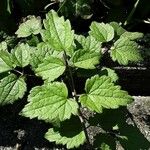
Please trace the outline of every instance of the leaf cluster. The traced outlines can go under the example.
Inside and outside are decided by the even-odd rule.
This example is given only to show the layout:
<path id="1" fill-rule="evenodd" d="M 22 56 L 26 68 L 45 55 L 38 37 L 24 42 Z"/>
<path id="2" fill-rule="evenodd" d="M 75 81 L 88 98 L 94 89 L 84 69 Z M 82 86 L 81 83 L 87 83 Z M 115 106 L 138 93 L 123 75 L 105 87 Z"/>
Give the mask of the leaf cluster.
<path id="1" fill-rule="evenodd" d="M 53 124 L 53 128 L 50 128 L 45 135 L 45 138 L 52 142 L 65 145 L 69 149 L 79 146 L 89 140 L 86 123 L 81 110 L 86 107 L 89 111 L 99 114 L 103 114 L 104 109 L 116 109 L 121 106 L 125 106 L 133 101 L 132 97 L 127 92 L 122 90 L 120 86 L 115 84 L 118 78 L 116 74 L 112 69 L 101 66 L 101 60 L 106 52 L 109 54 L 113 61 L 117 61 L 120 65 L 126 65 L 131 62 L 138 62 L 142 60 L 137 44 L 134 40 L 143 36 L 141 33 L 136 33 L 128 32 L 115 22 L 109 23 L 104 23 L 92 22 L 88 36 L 79 35 L 75 34 L 71 27 L 70 21 L 58 16 L 58 15 L 55 11 L 51 10 L 43 21 L 43 28 L 40 18 L 32 17 L 25 22 L 21 24 L 16 32 L 18 38 L 22 38 L 35 35 L 40 36 L 42 40 L 35 46 L 21 42 L 12 49 L 8 51 L 6 42 L 0 42 L 0 72 L 1 76 L 0 85 L 0 106 L 10 104 L 23 97 L 27 89 L 26 79 L 28 75 L 24 73 L 24 68 L 29 67 L 34 73 L 34 75 L 42 78 L 44 84 L 32 88 L 28 96 L 27 103 L 20 114 L 26 117 L 33 118 L 37 118 Z M 77 93 L 75 76 L 77 78 L 82 75 L 86 79 L 83 93 Z M 110 47 L 104 52 L 104 44 Z M 105 147 L 103 143 L 100 147 Z M 21 67 L 21 71 L 17 69 Z"/>

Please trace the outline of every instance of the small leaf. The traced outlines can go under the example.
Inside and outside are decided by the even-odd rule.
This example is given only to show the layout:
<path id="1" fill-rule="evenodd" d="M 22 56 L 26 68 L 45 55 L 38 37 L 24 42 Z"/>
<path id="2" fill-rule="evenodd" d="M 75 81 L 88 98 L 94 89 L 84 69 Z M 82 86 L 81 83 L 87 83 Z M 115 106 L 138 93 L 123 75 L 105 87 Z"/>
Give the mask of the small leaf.
<path id="1" fill-rule="evenodd" d="M 85 142 L 86 138 L 85 137 L 84 131 L 83 133 L 82 128 L 80 121 L 77 117 L 73 117 L 69 120 L 64 121 L 66 122 L 61 123 L 61 125 L 59 129 L 57 128 L 58 129 L 53 128 L 49 129 L 47 133 L 45 134 L 45 138 L 51 142 L 56 142 L 56 144 L 59 144 L 66 145 L 67 149 L 72 149 L 70 148 L 78 147 Z"/>
<path id="2" fill-rule="evenodd" d="M 111 22 L 110 24 L 114 29 L 114 30 L 118 36 L 120 36 L 125 32 L 127 31 L 116 22 Z"/>
<path id="3" fill-rule="evenodd" d="M 30 48 L 28 44 L 27 44 L 21 43 L 23 44 L 19 44 L 16 48 L 15 46 L 15 50 L 14 48 L 11 53 L 12 53 L 12 55 L 14 62 L 16 65 L 16 66 L 23 67 L 27 66 L 30 62 L 30 52 L 32 48 Z"/>
<path id="4" fill-rule="evenodd" d="M 143 33 L 135 32 L 124 32 L 121 36 L 121 37 L 130 39 L 131 40 L 135 40 L 143 37 Z"/>
<path id="5" fill-rule="evenodd" d="M 94 37 L 94 38 L 100 42 L 107 42 L 111 41 L 114 37 L 114 30 L 112 26 L 108 24 L 93 22 L 92 23 L 90 27 L 91 31 L 89 33 L 90 35 Z"/>
<path id="6" fill-rule="evenodd" d="M 43 61 L 43 63 L 39 64 L 37 69 L 35 69 L 36 75 L 40 76 L 44 79 L 48 79 L 49 81 L 53 81 L 53 80 L 58 78 L 58 77 L 64 73 L 66 67 L 64 62 L 59 58 L 54 57 L 50 56 L 46 57 Z"/>
<path id="7" fill-rule="evenodd" d="M 54 50 L 61 51 L 65 51 L 70 54 L 71 53 L 70 48 L 72 46 L 74 38 L 74 31 L 71 30 L 71 26 L 69 20 L 64 21 L 64 17 L 58 17 L 58 14 L 53 10 L 52 10 L 46 15 L 46 19 L 44 20 L 44 24 L 45 30 L 43 30 L 42 35 L 43 41 L 50 44 Z"/>
<path id="8" fill-rule="evenodd" d="M 13 74 L 11 74 L 5 77 L 6 78 L 1 79 L 0 84 L 0 105 L 3 105 L 10 104 L 17 100 L 18 99 L 23 97 L 25 93 L 25 92 L 27 89 L 26 84 L 23 77 L 19 77 L 19 78 L 15 75 Z"/>
<path id="9" fill-rule="evenodd" d="M 88 107 L 90 110 L 95 111 L 101 114 L 103 106 L 105 108 L 111 109 L 109 108 L 115 109 L 119 107 L 120 106 L 125 106 L 132 101 L 132 97 L 128 95 L 128 93 L 124 91 L 120 90 L 120 86 L 115 86 L 113 82 L 112 82 L 110 77 L 104 76 L 99 77 L 98 75 L 95 76 L 87 80 L 86 83 L 85 88 L 86 94 L 81 95 L 80 98 L 80 102 L 81 102 L 83 106 Z"/>
<path id="10" fill-rule="evenodd" d="M 95 65 L 99 64 L 100 54 L 100 53 L 95 52 L 82 49 L 81 49 L 77 51 L 76 51 L 72 57 L 71 60 L 73 62 L 74 66 L 81 68 L 88 69 L 94 69 L 95 67 Z"/>
<path id="11" fill-rule="evenodd" d="M 0 51 L 3 50 L 3 51 L 7 50 L 7 43 L 4 41 L 0 43 Z"/>
<path id="12" fill-rule="evenodd" d="M 29 96 L 28 97 L 28 102 L 29 102 L 24 108 L 22 111 L 22 114 L 27 117 L 33 118 L 38 117 L 38 119 L 47 120 L 53 123 L 53 122 L 60 121 L 58 122 L 63 121 L 70 118 L 72 114 L 77 115 L 78 105 L 73 99 L 67 99 L 68 95 L 68 93 L 66 85 L 64 83 L 54 82 L 42 86 L 34 87 L 31 91 Z"/>
<path id="13" fill-rule="evenodd" d="M 94 144 L 95 148 L 100 148 L 100 150 L 115 150 L 116 148 L 116 142 L 114 137 L 108 134 L 102 134 L 102 133 L 98 135 L 95 137 L 96 141 L 95 139 Z"/>
<path id="14" fill-rule="evenodd" d="M 133 41 L 131 41 L 127 38 L 121 38 L 115 42 L 113 47 L 111 48 L 111 52 L 110 54 L 112 58 L 113 61 L 118 61 L 119 64 L 126 65 L 130 62 L 138 62 L 142 60 L 142 58 L 140 52 L 139 52 L 137 43 Z"/>
<path id="15" fill-rule="evenodd" d="M 43 63 L 44 58 L 46 58 L 48 56 L 52 56 L 56 57 L 61 58 L 63 57 L 63 53 L 61 51 L 61 53 L 57 51 L 54 51 L 48 43 L 47 43 L 41 42 L 43 43 L 39 43 L 37 46 L 37 48 L 32 51 L 31 56 L 30 63 L 32 67 L 32 68 L 34 71 L 36 67 L 37 68 L 39 64 Z"/>
<path id="16" fill-rule="evenodd" d="M 9 53 L 5 50 L 0 50 L 0 73 L 8 71 L 13 69 L 14 67 L 14 65 L 12 61 L 12 57 L 10 53 Z"/>
<path id="17" fill-rule="evenodd" d="M 32 34 L 34 34 L 35 35 L 40 33 L 42 27 L 41 23 L 41 19 L 39 18 L 34 17 L 36 16 L 31 16 L 27 21 L 21 24 L 20 24 L 19 28 L 16 32 L 15 35 L 16 33 L 18 37 L 27 37 L 31 35 Z"/>
<path id="18" fill-rule="evenodd" d="M 105 67 L 103 67 L 100 74 L 98 75 L 105 75 L 110 77 L 112 81 L 112 82 L 116 82 L 119 78 L 117 74 L 116 75 L 115 71 L 109 68 Z"/>
<path id="19" fill-rule="evenodd" d="M 77 48 L 80 49 L 87 49 L 89 51 L 101 52 L 101 46 L 100 42 L 96 41 L 95 38 L 91 37 L 93 36 L 88 36 L 86 39 L 84 36 L 80 35 L 77 35 L 75 36 Z"/>

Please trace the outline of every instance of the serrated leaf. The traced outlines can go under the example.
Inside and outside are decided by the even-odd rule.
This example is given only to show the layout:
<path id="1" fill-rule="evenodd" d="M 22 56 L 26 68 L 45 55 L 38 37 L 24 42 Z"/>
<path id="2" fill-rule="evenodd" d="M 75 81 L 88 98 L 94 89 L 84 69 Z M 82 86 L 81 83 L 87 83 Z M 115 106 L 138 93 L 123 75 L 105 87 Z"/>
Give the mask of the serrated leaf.
<path id="1" fill-rule="evenodd" d="M 54 57 L 50 56 L 46 57 L 43 61 L 44 62 L 40 64 L 39 63 L 38 68 L 35 69 L 36 75 L 40 76 L 44 79 L 48 79 L 49 81 L 53 81 L 53 80 L 58 78 L 58 77 L 64 73 L 66 66 L 65 67 L 65 62 L 59 58 Z"/>
<path id="2" fill-rule="evenodd" d="M 24 96 L 25 92 L 27 89 L 26 84 L 23 77 L 17 77 L 16 75 L 12 74 L 11 74 L 7 76 L 2 79 L 1 78 L 0 85 L 0 105 L 3 105 L 10 104 L 19 99 L 20 98 L 22 98 Z"/>
<path id="3" fill-rule="evenodd" d="M 35 35 L 40 33 L 42 27 L 41 23 L 41 19 L 39 18 L 35 18 L 37 17 L 33 16 L 30 18 L 25 22 L 21 24 L 20 24 L 19 28 L 16 32 L 15 35 L 16 33 L 18 37 L 27 37 L 31 35 L 32 34 L 34 34 Z"/>
<path id="4" fill-rule="evenodd" d="M 95 38 L 94 38 L 91 36 L 89 36 L 85 38 L 84 36 L 80 35 L 75 35 L 75 39 L 76 41 L 75 42 L 77 46 L 77 49 L 86 49 L 90 51 L 101 52 L 101 46 L 100 42 L 96 41 Z"/>
<path id="5" fill-rule="evenodd" d="M 43 40 L 44 42 L 48 42 L 52 47 L 55 50 L 60 51 L 64 51 L 64 50 L 69 54 L 71 53 L 70 48 L 73 42 L 74 38 L 74 31 L 71 30 L 71 26 L 69 20 L 64 21 L 64 17 L 59 17 L 57 13 L 53 10 L 52 10 L 46 15 L 46 19 L 44 20 L 44 24 L 45 30 L 43 30 L 42 35 Z"/>
<path id="6" fill-rule="evenodd" d="M 112 81 L 112 82 L 116 82 L 119 78 L 117 74 L 116 75 L 115 71 L 109 68 L 105 67 L 103 67 L 100 74 L 98 75 L 105 75 L 110 77 Z"/>
<path id="7" fill-rule="evenodd" d="M 77 51 L 76 51 L 72 57 L 71 60 L 72 61 L 74 66 L 81 68 L 88 69 L 94 69 L 95 67 L 95 65 L 99 64 L 100 54 L 101 53 L 85 50 L 86 49 L 81 49 Z"/>
<path id="8" fill-rule="evenodd" d="M 111 41 L 114 37 L 114 30 L 112 26 L 108 24 L 93 22 L 92 23 L 90 27 L 90 31 L 91 30 L 89 33 L 90 35 L 94 37 L 94 38 L 100 42 L 107 42 Z"/>
<path id="9" fill-rule="evenodd" d="M 30 62 L 30 52 L 32 48 L 27 44 L 21 43 L 23 44 L 20 44 L 16 47 L 13 49 L 11 53 L 12 53 L 12 55 L 14 62 L 16 65 L 16 66 L 23 67 L 27 66 Z"/>
<path id="10" fill-rule="evenodd" d="M 118 36 L 120 36 L 125 32 L 127 31 L 122 27 L 121 28 L 121 24 L 120 26 L 117 22 L 111 22 L 110 24 L 114 29 L 114 30 Z"/>
<path id="11" fill-rule="evenodd" d="M 37 117 L 38 119 L 47 120 L 51 122 L 59 121 L 59 122 L 70 118 L 72 114 L 77 115 L 78 105 L 73 99 L 67 99 L 68 95 L 68 93 L 66 85 L 64 83 L 54 82 L 45 85 L 36 87 L 32 89 L 29 96 L 28 97 L 28 102 L 29 102 L 24 108 L 22 111 L 22 114 L 27 117 L 33 118 Z"/>
<path id="12" fill-rule="evenodd" d="M 140 52 L 139 52 L 137 43 L 133 41 L 131 41 L 127 38 L 121 38 L 115 42 L 113 47 L 111 48 L 111 52 L 110 54 L 112 58 L 113 61 L 117 61 L 119 64 L 126 65 L 130 62 L 138 62 L 142 60 L 142 58 Z"/>
<path id="13" fill-rule="evenodd" d="M 3 50 L 7 50 L 7 43 L 4 41 L 0 43 L 0 51 Z"/>
<path id="14" fill-rule="evenodd" d="M 9 53 L 5 50 L 0 50 L 0 73 L 8 71 L 13 69 L 14 67 L 14 65 L 12 61 L 12 57 L 10 53 Z"/>
<path id="15" fill-rule="evenodd" d="M 121 36 L 121 37 L 130 39 L 131 40 L 135 40 L 143 37 L 143 33 L 137 32 L 124 32 Z"/>
<path id="16" fill-rule="evenodd" d="M 87 107 L 91 110 L 100 113 L 102 112 L 103 107 L 108 109 L 110 108 L 115 109 L 119 107 L 120 106 L 125 106 L 132 101 L 132 97 L 128 95 L 129 94 L 125 91 L 122 91 L 120 88 L 120 86 L 115 86 L 113 82 L 112 82 L 110 77 L 104 76 L 99 77 L 98 75 L 95 76 L 87 80 L 86 83 L 85 88 L 86 94 L 81 95 L 80 97 L 80 101 L 83 106 Z"/>
<path id="17" fill-rule="evenodd" d="M 62 123 L 59 129 L 57 127 L 56 129 L 54 128 L 49 129 L 47 133 L 45 134 L 45 138 L 50 141 L 52 142 L 56 142 L 56 144 L 59 144 L 66 145 L 67 149 L 72 149 L 70 148 L 78 147 L 85 142 L 86 139 L 85 136 L 84 132 L 82 130 L 82 126 L 79 119 L 74 117 L 73 119 L 73 116 L 70 120 L 66 120 L 66 121 Z"/>
<path id="18" fill-rule="evenodd" d="M 43 63 L 44 58 L 46 58 L 48 56 L 52 56 L 60 58 L 64 57 L 63 56 L 63 54 L 64 53 L 53 50 L 51 46 L 47 43 L 41 42 L 43 43 L 39 43 L 37 46 L 37 48 L 32 51 L 31 56 L 30 63 L 31 65 L 33 70 L 35 70 L 35 68 L 37 68 L 39 64 Z"/>

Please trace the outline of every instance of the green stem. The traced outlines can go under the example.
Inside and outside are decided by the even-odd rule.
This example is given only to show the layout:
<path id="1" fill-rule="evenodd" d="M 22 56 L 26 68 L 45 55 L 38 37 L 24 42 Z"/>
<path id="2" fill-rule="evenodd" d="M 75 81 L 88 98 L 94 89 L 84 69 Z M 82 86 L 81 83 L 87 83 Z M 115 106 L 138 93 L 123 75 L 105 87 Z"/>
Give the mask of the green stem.
<path id="1" fill-rule="evenodd" d="M 137 0 L 135 4 L 134 5 L 134 6 L 129 15 L 127 18 L 127 19 L 124 24 L 125 25 L 127 25 L 130 21 L 131 20 L 134 13 L 138 5 L 140 0 Z"/>
<path id="2" fill-rule="evenodd" d="M 71 81 L 72 95 L 77 103 L 78 103 L 79 106 L 78 113 L 79 111 L 79 117 L 82 127 L 83 130 L 85 134 L 88 146 L 91 147 L 90 140 L 87 130 L 87 128 L 85 124 L 86 124 L 86 122 L 83 115 L 81 109 L 80 111 L 81 107 L 81 106 L 79 102 L 78 102 L 78 98 L 77 93 L 75 89 L 74 79 L 73 78 L 72 71 L 68 63 L 67 55 L 65 51 L 64 52 L 64 59 L 66 64 L 67 70 L 68 68 L 69 76 Z"/>

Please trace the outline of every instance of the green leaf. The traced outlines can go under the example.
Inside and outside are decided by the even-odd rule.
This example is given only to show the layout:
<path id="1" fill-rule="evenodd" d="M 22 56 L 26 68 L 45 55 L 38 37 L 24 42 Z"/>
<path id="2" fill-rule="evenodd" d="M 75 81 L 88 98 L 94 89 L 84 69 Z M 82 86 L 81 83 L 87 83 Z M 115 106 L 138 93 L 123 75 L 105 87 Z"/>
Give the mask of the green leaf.
<path id="1" fill-rule="evenodd" d="M 0 43 L 0 51 L 3 50 L 7 50 L 7 43 L 4 41 Z"/>
<path id="2" fill-rule="evenodd" d="M 14 48 L 11 53 L 12 53 L 13 60 L 16 65 L 16 66 L 23 67 L 27 66 L 30 62 L 30 52 L 32 48 L 30 48 L 28 44 L 21 43 L 23 44 L 19 44 L 16 48 L 15 46 L 15 50 Z"/>
<path id="3" fill-rule="evenodd" d="M 111 52 L 110 54 L 112 58 L 113 61 L 118 61 L 119 64 L 126 65 L 130 62 L 138 62 L 142 60 L 142 58 L 140 52 L 139 52 L 137 43 L 133 41 L 131 41 L 127 38 L 121 38 L 115 42 L 113 47 L 111 48 Z"/>
<path id="4" fill-rule="evenodd" d="M 32 89 L 29 96 L 28 97 L 28 102 L 29 102 L 24 108 L 22 111 L 22 114 L 27 117 L 33 118 L 37 117 L 38 119 L 47 120 L 51 122 L 62 121 L 70 118 L 72 114 L 77 115 L 78 105 L 73 99 L 67 99 L 68 95 L 68 93 L 66 85 L 63 83 L 55 82 L 44 85 L 36 87 Z"/>
<path id="5" fill-rule="evenodd" d="M 59 144 L 66 145 L 67 149 L 72 149 L 70 148 L 78 147 L 85 142 L 86 139 L 85 136 L 84 132 L 82 130 L 82 126 L 79 119 L 77 117 L 73 117 L 69 120 L 67 120 L 61 124 L 60 128 L 53 128 L 49 129 L 47 133 L 45 134 L 45 138 L 51 142 L 56 142 L 56 144 Z"/>
<path id="6" fill-rule="evenodd" d="M 114 30 L 118 36 L 121 36 L 125 31 L 126 33 L 126 30 L 120 26 L 117 22 L 111 22 L 110 24 L 114 29 Z"/>
<path id="7" fill-rule="evenodd" d="M 13 69 L 14 67 L 14 63 L 13 65 L 11 54 L 9 53 L 5 50 L 0 50 L 0 73 L 8 71 Z"/>
<path id="8" fill-rule="evenodd" d="M 124 32 L 121 36 L 121 37 L 130 39 L 131 40 L 135 40 L 143 37 L 143 33 L 135 32 Z"/>
<path id="9" fill-rule="evenodd" d="M 56 57 L 61 58 L 63 57 L 63 53 L 62 52 L 54 51 L 48 43 L 46 43 L 42 42 L 43 43 L 39 43 L 37 46 L 37 48 L 32 51 L 31 56 L 30 63 L 32 67 L 32 68 L 34 71 L 36 67 L 37 68 L 39 64 L 43 63 L 44 58 L 46 58 L 48 56 L 52 56 Z"/>
<path id="10" fill-rule="evenodd" d="M 85 38 L 84 36 L 80 35 L 75 35 L 76 42 L 75 40 L 77 47 L 77 49 L 87 49 L 88 51 L 92 51 L 99 52 L 100 54 L 101 50 L 101 46 L 100 42 L 96 41 L 95 38 L 94 38 L 91 36 L 89 36 Z"/>
<path id="11" fill-rule="evenodd" d="M 132 101 L 132 97 L 128 95 L 129 94 L 125 91 L 122 91 L 120 88 L 120 86 L 115 86 L 113 82 L 112 82 L 110 77 L 104 76 L 99 77 L 98 75 L 95 76 L 87 80 L 86 83 L 85 88 L 86 94 L 81 95 L 80 98 L 80 102 L 81 102 L 83 106 L 88 107 L 90 110 L 95 111 L 101 114 L 103 106 L 105 108 L 111 109 L 109 108 L 115 109 L 119 107 L 120 106 L 125 106 Z"/>
<path id="12" fill-rule="evenodd" d="M 103 67 L 100 74 L 98 75 L 105 75 L 110 77 L 112 81 L 112 82 L 116 82 L 119 78 L 117 74 L 116 75 L 115 71 L 109 68 L 105 67 Z"/>
<path id="13" fill-rule="evenodd" d="M 48 79 L 49 81 L 53 81 L 53 80 L 58 78 L 58 77 L 64 73 L 66 66 L 65 67 L 65 62 L 59 58 L 53 57 L 51 56 L 46 57 L 43 61 L 43 63 L 39 64 L 37 69 L 35 69 L 36 75 L 40 76 L 44 79 Z"/>
<path id="14" fill-rule="evenodd" d="M 111 41 L 114 37 L 114 30 L 112 26 L 108 24 L 93 22 L 92 23 L 90 27 L 91 31 L 89 33 L 90 35 L 94 37 L 94 38 L 100 42 L 107 42 Z"/>
<path id="15" fill-rule="evenodd" d="M 4 105 L 13 103 L 15 101 L 20 98 L 22 98 L 24 96 L 25 92 L 27 89 L 26 84 L 23 77 L 17 77 L 16 75 L 12 74 L 9 75 L 5 77 L 6 78 L 1 79 L 0 84 L 0 105 Z"/>
<path id="16" fill-rule="evenodd" d="M 94 69 L 95 67 L 95 65 L 99 64 L 100 54 L 101 53 L 85 50 L 86 49 L 81 49 L 77 51 L 76 51 L 72 57 L 71 60 L 72 61 L 74 66 L 81 68 L 88 69 Z"/>
<path id="17" fill-rule="evenodd" d="M 40 33 L 41 31 L 42 26 L 41 23 L 41 19 L 39 18 L 34 17 L 36 16 L 30 16 L 32 17 L 28 18 L 28 20 L 21 24 L 20 25 L 18 30 L 17 30 L 15 34 L 17 34 L 18 37 L 27 37 L 31 35 L 32 34 L 34 34 L 35 35 Z"/>
<path id="18" fill-rule="evenodd" d="M 74 38 L 74 31 L 71 30 L 71 26 L 69 20 L 64 21 L 64 17 L 59 17 L 57 13 L 53 10 L 52 10 L 46 15 L 46 19 L 44 20 L 44 24 L 45 30 L 43 30 L 42 35 L 43 40 L 44 42 L 48 42 L 52 47 L 54 50 L 61 51 L 65 51 L 70 54 L 71 53 L 70 48 L 72 46 Z"/>

